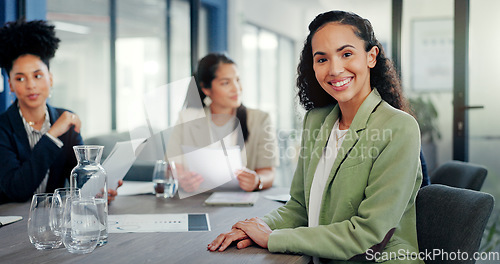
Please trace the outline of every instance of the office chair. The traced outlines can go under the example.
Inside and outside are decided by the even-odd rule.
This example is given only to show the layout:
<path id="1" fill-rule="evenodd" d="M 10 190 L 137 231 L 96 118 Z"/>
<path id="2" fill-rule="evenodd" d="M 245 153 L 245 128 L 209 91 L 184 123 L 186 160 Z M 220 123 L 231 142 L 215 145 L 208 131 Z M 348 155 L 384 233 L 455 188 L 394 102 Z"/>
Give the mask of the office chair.
<path id="1" fill-rule="evenodd" d="M 441 184 L 453 187 L 462 188 L 478 191 L 480 190 L 483 184 L 488 172 L 486 168 L 482 166 L 466 162 L 458 161 L 453 160 L 445 163 L 437 168 L 431 175 L 430 180 L 432 184 Z"/>
<path id="2" fill-rule="evenodd" d="M 437 184 L 424 187 L 418 191 L 416 202 L 418 246 L 422 256 L 427 252 L 434 252 L 434 250 L 439 250 L 436 258 L 423 260 L 428 264 L 439 263 L 476 263 L 472 258 L 474 253 L 478 251 L 485 227 L 491 214 L 494 204 L 494 199 L 492 195 L 481 192 Z M 465 260 L 451 259 L 458 251 L 467 253 L 469 258 Z"/>

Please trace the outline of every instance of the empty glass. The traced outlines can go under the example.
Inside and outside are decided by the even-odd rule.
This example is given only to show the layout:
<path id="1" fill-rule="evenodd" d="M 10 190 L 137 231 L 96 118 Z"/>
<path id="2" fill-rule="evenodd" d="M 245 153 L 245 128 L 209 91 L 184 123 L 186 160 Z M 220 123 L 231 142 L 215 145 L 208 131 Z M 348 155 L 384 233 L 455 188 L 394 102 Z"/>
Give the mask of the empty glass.
<path id="1" fill-rule="evenodd" d="M 27 225 L 29 238 L 32 244 L 39 250 L 58 248 L 61 244 L 61 236 L 57 235 L 52 229 L 50 225 L 50 213 L 52 204 L 54 200 L 54 193 L 42 193 L 33 195 L 30 208 L 28 221 Z"/>
<path id="2" fill-rule="evenodd" d="M 153 176 L 152 180 L 154 184 L 154 190 L 157 197 L 169 198 L 174 197 L 177 191 L 178 186 L 178 182 L 174 163 L 170 163 L 163 160 L 157 160 L 154 169 Z"/>
<path id="3" fill-rule="evenodd" d="M 53 231 L 57 235 L 62 235 L 62 227 L 63 213 L 67 198 L 70 197 L 75 197 L 79 198 L 81 197 L 80 193 L 80 189 L 76 188 L 69 187 L 65 188 L 57 188 L 54 192 L 54 196 L 50 216 L 50 225 Z"/>
<path id="4" fill-rule="evenodd" d="M 89 198 L 68 197 L 63 213 L 62 236 L 62 241 L 69 252 L 80 254 L 90 253 L 95 249 L 98 243 L 100 235 L 100 224 L 98 211 L 95 199 Z"/>

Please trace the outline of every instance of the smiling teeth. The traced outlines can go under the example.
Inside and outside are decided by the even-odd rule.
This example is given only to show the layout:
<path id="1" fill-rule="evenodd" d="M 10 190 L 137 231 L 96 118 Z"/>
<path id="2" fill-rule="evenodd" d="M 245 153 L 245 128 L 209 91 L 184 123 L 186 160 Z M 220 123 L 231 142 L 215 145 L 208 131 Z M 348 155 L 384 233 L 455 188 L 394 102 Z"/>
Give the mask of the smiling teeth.
<path id="1" fill-rule="evenodd" d="M 340 82 L 332 83 L 333 86 L 338 87 L 342 86 L 349 82 L 350 79 L 345 79 L 345 80 Z"/>

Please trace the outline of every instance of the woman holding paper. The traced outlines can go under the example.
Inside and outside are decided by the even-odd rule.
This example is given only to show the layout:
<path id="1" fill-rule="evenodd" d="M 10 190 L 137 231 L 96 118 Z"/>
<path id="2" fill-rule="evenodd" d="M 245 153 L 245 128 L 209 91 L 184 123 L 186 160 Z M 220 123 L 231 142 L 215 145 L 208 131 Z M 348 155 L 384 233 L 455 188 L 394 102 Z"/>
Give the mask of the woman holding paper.
<path id="1" fill-rule="evenodd" d="M 197 71 L 194 75 L 198 88 L 198 92 L 202 100 L 203 108 L 200 116 L 200 111 L 188 108 L 180 117 L 180 121 L 184 122 L 188 120 L 187 116 L 195 116 L 202 117 L 196 125 L 186 133 L 174 135 L 175 140 L 169 140 L 169 149 L 174 144 L 190 145 L 190 143 L 203 142 L 197 145 L 205 147 L 210 144 L 203 141 L 215 144 L 223 144 L 228 154 L 236 146 L 240 147 L 244 167 L 235 169 L 236 180 L 233 180 L 233 186 L 239 186 L 242 190 L 251 191 L 271 188 L 274 178 L 274 169 L 279 163 L 277 144 L 276 138 L 268 114 L 260 110 L 247 108 L 241 103 L 241 96 L 242 88 L 240 83 L 238 69 L 235 63 L 225 54 L 212 53 L 199 60 Z M 188 170 L 186 165 L 179 161 L 176 165 L 179 173 L 179 183 L 182 189 L 187 192 L 197 192 L 204 182 L 208 180 L 201 174 Z M 234 164 L 234 159 L 229 163 Z M 223 186 L 232 185 L 229 183 Z"/>
<path id="2" fill-rule="evenodd" d="M 51 192 L 60 187 L 64 187 L 72 169 L 76 164 L 76 159 L 72 146 L 84 144 L 80 135 L 81 121 L 77 115 L 67 110 L 50 106 L 46 101 L 52 91 L 53 77 L 49 70 L 49 62 L 54 56 L 60 40 L 56 37 L 54 27 L 41 20 L 27 22 L 23 20 L 6 23 L 0 30 L 0 42 L 3 46 L 0 50 L 0 66 L 5 69 L 9 77 L 8 81 L 11 92 L 15 93 L 17 99 L 0 117 L 0 203 L 11 202 L 24 202 L 29 200 L 34 193 Z M 108 194 L 109 200 L 113 200 L 117 193 L 113 190 L 109 190 Z"/>
<path id="3" fill-rule="evenodd" d="M 406 110 L 407 103 L 402 94 L 400 83 L 391 61 L 387 59 L 369 21 L 349 12 L 331 11 L 319 15 L 309 24 L 309 34 L 303 48 L 299 65 L 297 82 L 301 104 L 308 110 L 304 120 L 304 130 L 299 160 L 290 191 L 291 199 L 283 206 L 261 218 L 254 218 L 237 222 L 229 232 L 220 235 L 207 246 L 210 251 L 223 251 L 233 242 L 237 242 L 237 248 L 243 248 L 256 243 L 272 252 L 290 252 L 318 257 L 323 259 L 384 261 L 390 260 L 395 256 L 406 263 L 423 263 L 415 256 L 419 253 L 417 241 L 415 199 L 422 180 L 422 173 L 419 159 L 420 145 L 420 135 L 418 125 L 412 116 L 400 110 Z"/>

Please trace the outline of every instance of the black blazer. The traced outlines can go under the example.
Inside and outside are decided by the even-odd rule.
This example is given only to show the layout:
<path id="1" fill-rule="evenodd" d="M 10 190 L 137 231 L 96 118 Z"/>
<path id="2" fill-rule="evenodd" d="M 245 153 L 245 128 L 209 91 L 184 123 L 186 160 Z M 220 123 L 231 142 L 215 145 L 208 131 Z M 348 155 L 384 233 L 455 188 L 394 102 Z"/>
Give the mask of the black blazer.
<path id="1" fill-rule="evenodd" d="M 50 167 L 50 172 L 47 184 L 47 192 L 52 192 L 57 188 L 64 187 L 66 179 L 69 179 L 71 170 L 77 164 L 73 148 L 74 145 L 82 145 L 83 141 L 80 134 L 71 129 L 58 138 L 65 144 L 61 149 L 45 134 L 34 147 L 33 150 L 30 149 L 29 142 L 23 123 L 22 118 L 19 113 L 16 100 L 4 113 L 0 115 L 0 204 L 8 202 L 24 202 L 30 200 L 32 196 L 44 178 Z M 54 108 L 47 104 L 51 124 L 53 124 L 66 109 Z"/>

